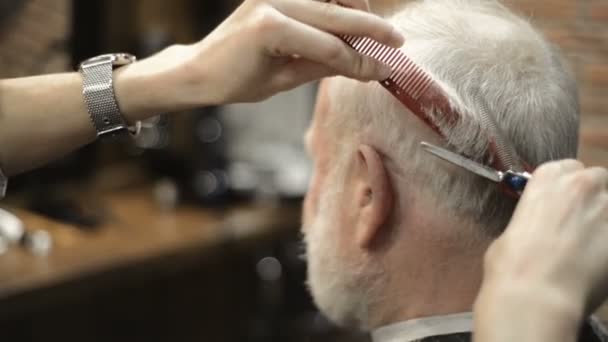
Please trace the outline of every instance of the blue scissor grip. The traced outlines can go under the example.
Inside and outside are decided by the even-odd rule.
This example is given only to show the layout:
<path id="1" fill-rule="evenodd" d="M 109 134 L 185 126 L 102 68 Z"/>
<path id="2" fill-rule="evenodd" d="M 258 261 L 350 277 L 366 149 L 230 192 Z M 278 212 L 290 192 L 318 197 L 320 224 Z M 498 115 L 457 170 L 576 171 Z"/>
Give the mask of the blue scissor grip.
<path id="1" fill-rule="evenodd" d="M 504 176 L 503 182 L 507 184 L 511 189 L 515 191 L 520 192 L 524 191 L 528 181 L 528 178 L 517 174 L 511 173 L 506 173 Z"/>

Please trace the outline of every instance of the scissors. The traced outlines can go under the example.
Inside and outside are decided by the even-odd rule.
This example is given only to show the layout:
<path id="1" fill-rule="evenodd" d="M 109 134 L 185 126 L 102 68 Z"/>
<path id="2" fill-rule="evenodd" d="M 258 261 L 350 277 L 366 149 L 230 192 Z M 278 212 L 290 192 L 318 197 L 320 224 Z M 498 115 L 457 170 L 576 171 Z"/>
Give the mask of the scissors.
<path id="1" fill-rule="evenodd" d="M 510 169 L 506 171 L 500 171 L 472 160 L 461 155 L 426 142 L 422 142 L 421 147 L 427 152 L 443 160 L 460 167 L 479 176 L 483 177 L 496 183 L 502 184 L 520 196 L 524 190 L 528 182 L 532 178 L 531 173 L 515 171 Z"/>

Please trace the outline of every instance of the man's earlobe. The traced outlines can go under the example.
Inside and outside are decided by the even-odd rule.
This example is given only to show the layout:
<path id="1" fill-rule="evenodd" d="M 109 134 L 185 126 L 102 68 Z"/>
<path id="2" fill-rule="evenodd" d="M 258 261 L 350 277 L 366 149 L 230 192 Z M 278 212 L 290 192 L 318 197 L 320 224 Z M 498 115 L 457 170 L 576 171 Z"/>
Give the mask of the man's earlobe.
<path id="1" fill-rule="evenodd" d="M 361 248 L 369 248 L 374 240 L 381 232 L 382 227 L 385 226 L 389 219 L 394 205 L 394 194 L 390 179 L 382 158 L 380 154 L 373 147 L 366 145 L 360 145 L 358 152 L 358 164 L 360 183 L 356 194 L 360 212 L 356 235 L 357 242 Z"/>

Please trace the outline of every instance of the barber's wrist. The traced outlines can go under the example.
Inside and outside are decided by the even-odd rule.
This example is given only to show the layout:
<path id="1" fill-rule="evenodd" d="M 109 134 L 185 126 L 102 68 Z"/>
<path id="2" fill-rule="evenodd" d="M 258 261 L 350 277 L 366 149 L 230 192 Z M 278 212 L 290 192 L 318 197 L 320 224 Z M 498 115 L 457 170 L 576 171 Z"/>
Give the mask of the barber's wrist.
<path id="1" fill-rule="evenodd" d="M 517 341 L 523 342 L 575 340 L 581 323 L 584 318 L 582 301 L 577 301 L 558 290 L 541 286 L 537 283 L 526 283 L 506 282 L 504 277 L 500 283 L 494 283 L 485 281 L 474 306 L 475 328 L 475 342 L 487 340 L 505 342 Z"/>
<path id="2" fill-rule="evenodd" d="M 174 45 L 150 57 L 117 69 L 114 73 L 114 86 L 118 103 L 123 114 L 128 122 L 133 122 L 146 119 L 162 113 L 168 113 L 216 104 L 219 100 L 213 91 L 217 84 L 212 84 L 207 79 L 206 68 L 196 65 L 195 60 L 196 52 L 192 46 Z"/>
<path id="3" fill-rule="evenodd" d="M 143 73 L 139 68 L 138 61 L 136 63 L 119 68 L 114 71 L 113 78 L 115 95 L 122 114 L 129 124 L 146 119 L 158 114 L 163 106 L 164 101 L 159 95 L 160 88 L 159 84 L 162 80 L 158 75 Z"/>
<path id="4" fill-rule="evenodd" d="M 179 105 L 185 108 L 196 108 L 226 104 L 227 100 L 226 96 L 222 92 L 227 86 L 227 78 L 236 76 L 232 74 L 223 74 L 223 69 L 221 65 L 217 65 L 213 56 L 214 44 L 208 44 L 207 39 L 195 44 L 183 46 L 175 47 L 175 52 L 170 53 L 174 59 L 180 61 L 175 65 L 175 69 L 171 72 L 172 82 L 177 85 L 175 90 L 180 93 L 175 97 L 180 99 Z"/>
<path id="5" fill-rule="evenodd" d="M 577 324 L 584 319 L 586 302 L 584 296 L 570 292 L 546 282 L 533 280 L 510 279 L 506 277 L 495 279 L 485 279 L 475 304 L 475 309 L 484 311 L 491 307 L 504 309 L 512 308 L 518 311 L 521 319 L 528 319 L 527 314 L 531 317 L 545 316 L 565 323 Z"/>

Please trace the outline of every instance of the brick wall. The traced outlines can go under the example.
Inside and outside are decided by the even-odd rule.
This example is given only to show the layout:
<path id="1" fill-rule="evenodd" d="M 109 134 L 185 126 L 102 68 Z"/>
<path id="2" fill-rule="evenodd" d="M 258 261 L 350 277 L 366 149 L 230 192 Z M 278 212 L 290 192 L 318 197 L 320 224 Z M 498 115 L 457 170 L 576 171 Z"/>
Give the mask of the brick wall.
<path id="1" fill-rule="evenodd" d="M 580 158 L 589 165 L 595 165 L 608 166 L 608 0 L 510 0 L 506 2 L 519 12 L 531 18 L 532 22 L 544 31 L 547 37 L 561 47 L 568 58 L 576 74 L 579 83 L 582 114 Z"/>

